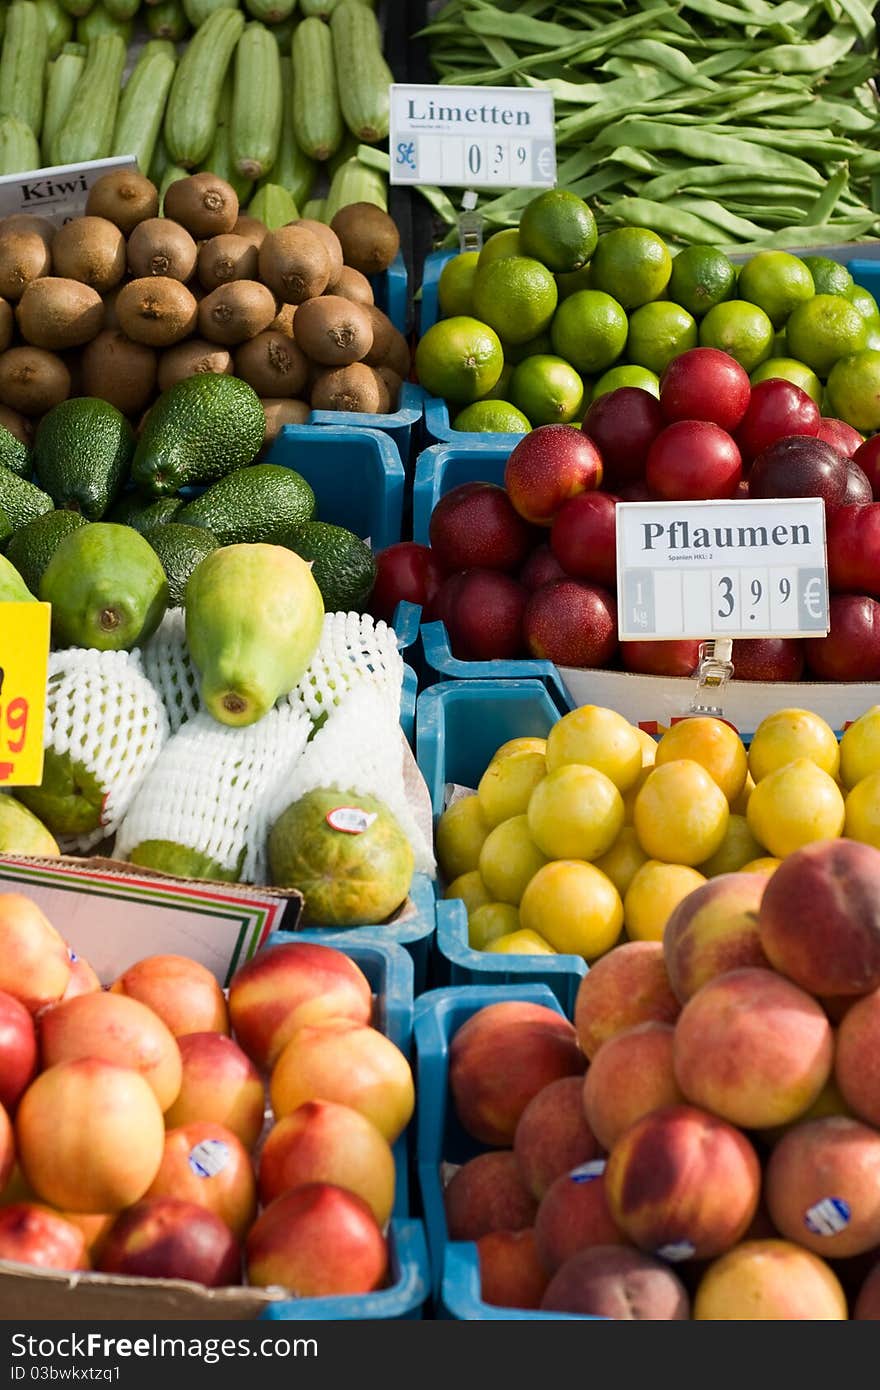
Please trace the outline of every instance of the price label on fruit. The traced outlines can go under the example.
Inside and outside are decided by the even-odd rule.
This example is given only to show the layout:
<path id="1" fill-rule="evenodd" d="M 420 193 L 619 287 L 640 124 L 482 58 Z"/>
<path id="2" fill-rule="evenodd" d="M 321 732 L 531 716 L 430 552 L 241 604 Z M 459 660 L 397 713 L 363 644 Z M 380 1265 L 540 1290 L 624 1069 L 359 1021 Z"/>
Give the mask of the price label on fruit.
<path id="1" fill-rule="evenodd" d="M 49 604 L 32 602 L 0 602 L 0 787 L 40 785 L 43 771 L 43 742 L 51 609 Z"/>
<path id="2" fill-rule="evenodd" d="M 424 184 L 468 188 L 553 187 L 556 180 L 554 105 L 552 93 L 542 89 L 392 84 L 391 91 L 389 147 L 391 152 L 390 177 L 391 184 Z"/>
<path id="3" fill-rule="evenodd" d="M 829 633 L 829 608 L 824 503 L 820 497 L 766 501 L 621 503 L 616 508 L 619 637 L 623 640 L 764 636 L 797 637 Z"/>
<path id="4" fill-rule="evenodd" d="M 115 170 L 136 167 L 135 155 L 127 155 L 9 175 L 0 177 L 0 217 L 24 213 L 42 217 L 59 226 L 75 217 L 84 215 L 90 187 L 102 176 Z"/>

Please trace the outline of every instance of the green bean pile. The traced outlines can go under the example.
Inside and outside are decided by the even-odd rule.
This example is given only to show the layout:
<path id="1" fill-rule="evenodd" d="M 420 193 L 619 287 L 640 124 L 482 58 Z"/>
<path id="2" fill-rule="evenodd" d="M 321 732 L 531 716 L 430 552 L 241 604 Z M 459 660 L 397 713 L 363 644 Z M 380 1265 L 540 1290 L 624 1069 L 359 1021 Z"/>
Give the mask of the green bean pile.
<path id="1" fill-rule="evenodd" d="M 859 0 L 689 0 L 561 0 L 449 0 L 428 28 L 432 64 L 444 84 L 544 86 L 555 94 L 558 184 L 591 201 L 601 230 L 620 224 L 648 227 L 674 242 L 721 245 L 729 249 L 812 248 L 880 234 L 880 111 L 871 80 L 877 69 L 877 32 L 870 8 Z M 492 229 L 514 225 L 534 190 L 516 190 L 481 199 L 481 211 Z M 457 221 L 457 206 L 439 189 L 421 190 L 450 227 Z"/>

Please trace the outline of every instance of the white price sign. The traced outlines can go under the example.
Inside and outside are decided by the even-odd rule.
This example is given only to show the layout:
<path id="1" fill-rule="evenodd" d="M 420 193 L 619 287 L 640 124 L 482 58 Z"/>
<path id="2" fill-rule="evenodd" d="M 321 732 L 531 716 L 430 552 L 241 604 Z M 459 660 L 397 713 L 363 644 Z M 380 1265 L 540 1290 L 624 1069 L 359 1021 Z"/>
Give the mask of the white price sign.
<path id="1" fill-rule="evenodd" d="M 42 217 L 59 226 L 75 217 L 83 215 L 91 186 L 106 173 L 136 166 L 135 155 L 109 157 L 109 158 L 66 166 L 55 166 L 29 172 L 0 177 L 0 218 L 12 214 L 29 213 Z"/>
<path id="2" fill-rule="evenodd" d="M 619 635 L 621 640 L 777 636 L 796 637 L 828 634 L 829 612 L 824 504 L 818 497 L 771 501 L 619 503 L 616 512 Z"/>
<path id="3" fill-rule="evenodd" d="M 553 187 L 556 180 L 554 105 L 552 93 L 542 89 L 392 84 L 390 107 L 390 180 L 392 184 L 423 184 L 468 188 Z"/>

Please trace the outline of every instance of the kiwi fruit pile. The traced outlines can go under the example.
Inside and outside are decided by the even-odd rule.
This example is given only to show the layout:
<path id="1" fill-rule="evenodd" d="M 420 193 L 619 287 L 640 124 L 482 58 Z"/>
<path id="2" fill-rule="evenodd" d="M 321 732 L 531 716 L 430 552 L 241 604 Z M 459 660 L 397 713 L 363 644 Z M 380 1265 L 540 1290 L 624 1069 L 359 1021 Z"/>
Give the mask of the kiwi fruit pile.
<path id="1" fill-rule="evenodd" d="M 271 231 L 252 216 L 240 214 L 235 189 L 210 171 L 173 181 L 167 189 L 162 216 L 156 185 L 134 170 L 104 174 L 90 189 L 85 214 L 57 229 L 38 216 L 16 215 L 0 220 L 0 422 L 26 441 L 41 415 L 69 396 L 90 395 L 109 401 L 138 428 L 156 396 L 184 378 L 203 373 L 230 373 L 246 381 L 264 401 L 267 443 L 285 423 L 304 423 L 311 409 L 387 414 L 396 409 L 402 381 L 410 374 L 410 352 L 405 338 L 375 304 L 368 276 L 387 268 L 397 253 L 400 238 L 393 220 L 377 207 L 362 203 L 343 208 L 329 225 L 305 218 Z"/>

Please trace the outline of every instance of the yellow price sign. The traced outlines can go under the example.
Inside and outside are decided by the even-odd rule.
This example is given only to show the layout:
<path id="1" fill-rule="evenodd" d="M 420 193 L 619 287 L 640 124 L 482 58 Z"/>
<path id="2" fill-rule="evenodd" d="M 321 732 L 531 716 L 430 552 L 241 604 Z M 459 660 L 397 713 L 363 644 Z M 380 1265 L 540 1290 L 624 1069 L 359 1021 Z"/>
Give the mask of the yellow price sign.
<path id="1" fill-rule="evenodd" d="M 0 786 L 37 786 L 42 781 L 44 753 L 43 749 L 51 609 L 49 604 L 33 602 L 0 602 Z"/>

